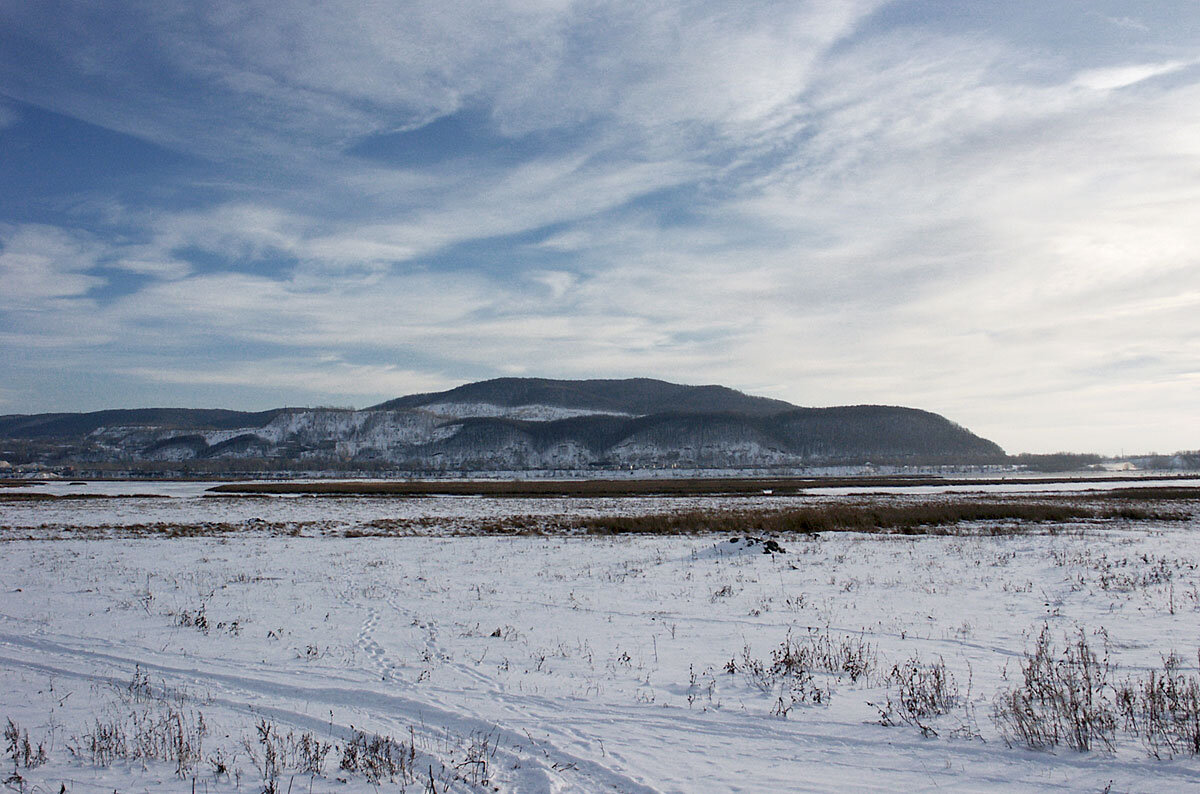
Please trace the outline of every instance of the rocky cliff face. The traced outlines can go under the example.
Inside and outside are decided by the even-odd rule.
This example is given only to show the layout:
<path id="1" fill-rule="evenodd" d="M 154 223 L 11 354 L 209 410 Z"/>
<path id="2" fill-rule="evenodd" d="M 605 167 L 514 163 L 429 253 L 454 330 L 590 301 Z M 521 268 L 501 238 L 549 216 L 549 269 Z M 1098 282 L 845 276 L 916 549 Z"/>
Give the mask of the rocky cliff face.
<path id="1" fill-rule="evenodd" d="M 246 460 L 293 461 L 298 465 L 379 465 L 435 471 L 575 469 L 595 467 L 659 467 L 715 468 L 876 463 L 989 463 L 1004 457 L 1000 447 L 933 413 L 906 408 L 875 406 L 812 409 L 745 395 L 723 387 L 691 387 L 643 379 L 627 381 L 553 381 L 534 379 L 503 379 L 472 384 L 443 393 L 400 398 L 367 410 L 283 409 L 255 414 L 231 412 L 162 410 L 0 417 L 0 437 L 34 448 L 45 462 Z"/>

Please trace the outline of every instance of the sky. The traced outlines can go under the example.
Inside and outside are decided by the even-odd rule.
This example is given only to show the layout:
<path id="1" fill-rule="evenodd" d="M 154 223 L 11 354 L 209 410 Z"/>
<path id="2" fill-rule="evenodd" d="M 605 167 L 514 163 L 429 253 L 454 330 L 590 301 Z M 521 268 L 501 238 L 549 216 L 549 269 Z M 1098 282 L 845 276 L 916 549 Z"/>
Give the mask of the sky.
<path id="1" fill-rule="evenodd" d="M 0 0 L 0 414 L 156 406 L 262 409 L 287 405 L 364 405 L 489 377 L 654 377 L 687 384 L 717 383 L 806 406 L 872 403 L 915 406 L 942 414 L 1011 451 L 1167 452 L 1200 448 L 1200 5 L 1193 0 L 1014 0 L 998 3 L 860 0 L 699 2 L 262 0 L 187 1 Z"/>

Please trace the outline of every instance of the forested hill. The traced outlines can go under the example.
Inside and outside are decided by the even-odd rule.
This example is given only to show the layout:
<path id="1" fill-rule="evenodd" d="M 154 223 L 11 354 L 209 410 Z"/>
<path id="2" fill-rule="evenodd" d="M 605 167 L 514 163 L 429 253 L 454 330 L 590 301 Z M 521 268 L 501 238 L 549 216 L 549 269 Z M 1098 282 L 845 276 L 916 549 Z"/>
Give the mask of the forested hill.
<path id="1" fill-rule="evenodd" d="M 797 407 L 784 401 L 752 396 L 720 385 L 690 386 L 643 378 L 616 380 L 555 380 L 535 378 L 501 378 L 467 384 L 447 391 L 406 396 L 380 404 L 370 410 L 400 410 L 447 404 L 489 404 L 508 407 L 542 405 L 602 412 L 624 413 L 637 416 L 664 413 L 735 413 L 757 416 L 776 414 Z"/>
<path id="2" fill-rule="evenodd" d="M 568 381 L 526 378 L 504 378 L 465 385 L 443 392 L 405 396 L 366 409 L 284 408 L 254 413 L 204 409 L 135 409 L 0 417 L 0 457 L 18 463 L 193 462 L 216 471 L 216 461 L 233 460 L 247 468 L 401 469 L 427 471 L 587 469 L 622 467 L 757 468 L 875 463 L 915 464 L 979 464 L 1003 462 L 1005 453 L 997 445 L 936 414 L 912 408 L 868 405 L 808 409 L 714 385 L 688 386 L 649 379 Z"/>

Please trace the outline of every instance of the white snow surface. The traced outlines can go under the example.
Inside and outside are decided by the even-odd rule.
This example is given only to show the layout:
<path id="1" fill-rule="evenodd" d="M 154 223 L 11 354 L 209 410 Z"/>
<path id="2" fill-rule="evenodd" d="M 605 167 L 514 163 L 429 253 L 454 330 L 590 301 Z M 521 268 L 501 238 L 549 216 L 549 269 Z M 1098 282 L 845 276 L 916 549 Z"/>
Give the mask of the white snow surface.
<path id="1" fill-rule="evenodd" d="M 376 785 L 328 760 L 320 777 L 284 770 L 281 792 L 427 791 L 426 767 L 438 791 L 589 792 L 798 791 L 1200 791 L 1198 758 L 1152 759 L 1138 741 L 1125 737 L 1111 752 L 1039 751 L 1007 746 L 990 718 L 994 695 L 1019 677 L 1019 660 L 1044 625 L 1058 640 L 1081 628 L 1097 646 L 1104 629 L 1120 675 L 1143 673 L 1177 650 L 1195 674 L 1200 610 L 1200 522 L 1106 522 L 1003 536 L 928 537 L 827 533 L 815 538 L 777 538 L 786 552 L 764 555 L 761 544 L 723 537 L 491 537 L 460 534 L 486 518 L 775 505 L 780 499 L 211 498 L 179 488 L 169 497 L 0 504 L 0 713 L 50 750 L 47 764 L 19 771 L 27 791 L 139 792 L 196 791 L 262 791 L 263 783 L 242 740 L 254 747 L 257 720 L 342 743 L 356 728 L 414 742 L 421 776 Z M 103 768 L 70 753 L 101 717 L 126 709 L 134 671 L 203 712 L 209 727 L 203 754 L 226 752 L 241 775 L 217 776 L 206 760 L 181 779 L 167 762 L 123 763 Z M 767 660 L 789 635 L 866 642 L 877 660 L 864 680 L 817 672 L 828 699 L 774 715 L 780 693 L 724 668 L 747 658 Z M 937 737 L 905 725 L 885 727 L 875 706 L 895 694 L 884 679 L 891 666 L 914 656 L 943 661 L 957 682 L 961 703 L 933 721 Z M 198 538 L 131 537 L 113 529 L 156 523 L 241 523 L 245 531 Z M 347 538 L 341 531 L 386 519 L 430 519 L 427 536 Z M 476 750 L 486 737 L 488 785 L 479 782 Z M 290 522 L 298 536 L 258 531 L 257 526 Z M 208 632 L 180 621 L 204 608 Z"/>
<path id="2" fill-rule="evenodd" d="M 636 415 L 631 413 L 598 409 L 576 408 L 539 404 L 533 404 L 510 406 L 476 402 L 446 402 L 424 405 L 417 410 L 448 418 L 468 418 L 472 417 L 505 418 L 527 421 L 553 421 L 570 418 L 599 415 L 623 417 L 631 417 Z"/>

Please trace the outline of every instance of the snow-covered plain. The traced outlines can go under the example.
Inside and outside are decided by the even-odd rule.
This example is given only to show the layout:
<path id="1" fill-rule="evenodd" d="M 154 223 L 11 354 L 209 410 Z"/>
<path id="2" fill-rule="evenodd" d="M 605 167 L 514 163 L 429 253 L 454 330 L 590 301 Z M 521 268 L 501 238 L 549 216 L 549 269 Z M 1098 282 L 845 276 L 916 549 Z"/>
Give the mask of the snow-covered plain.
<path id="1" fill-rule="evenodd" d="M 214 498 L 183 490 L 170 497 L 0 503 L 0 715 L 48 750 L 44 765 L 15 768 L 14 791 L 264 791 L 262 724 L 280 735 L 334 743 L 319 775 L 299 770 L 296 752 L 279 759 L 277 791 L 934 791 L 1200 791 L 1198 757 L 1152 758 L 1136 736 L 1119 732 L 1113 751 L 1008 747 L 991 716 L 996 693 L 1017 683 L 1023 653 L 1046 625 L 1058 645 L 1081 629 L 1098 652 L 1106 640 L 1117 677 L 1145 674 L 1175 650 L 1194 674 L 1200 637 L 1200 521 L 1115 521 L 1032 527 L 1015 534 L 943 536 L 839 534 L 779 538 L 781 555 L 722 536 L 476 536 L 479 522 L 502 516 L 552 516 L 794 504 L 797 499 Z M 158 715 L 169 705 L 185 717 L 201 712 L 207 727 L 199 762 L 181 776 L 165 761 L 94 763 L 88 747 L 102 724 L 132 724 L 132 715 Z M 944 663 L 960 694 L 948 713 L 923 720 L 928 728 L 881 724 L 880 706 L 898 695 L 891 669 L 911 658 Z M 865 676 L 817 670 L 800 689 L 752 672 L 789 641 L 795 646 L 859 649 L 867 660 Z M 338 764 L 355 730 L 387 736 L 410 752 L 405 772 L 378 781 Z M 347 531 L 403 525 L 406 537 L 344 537 Z M 216 528 L 211 536 L 163 538 L 164 525 Z"/>

